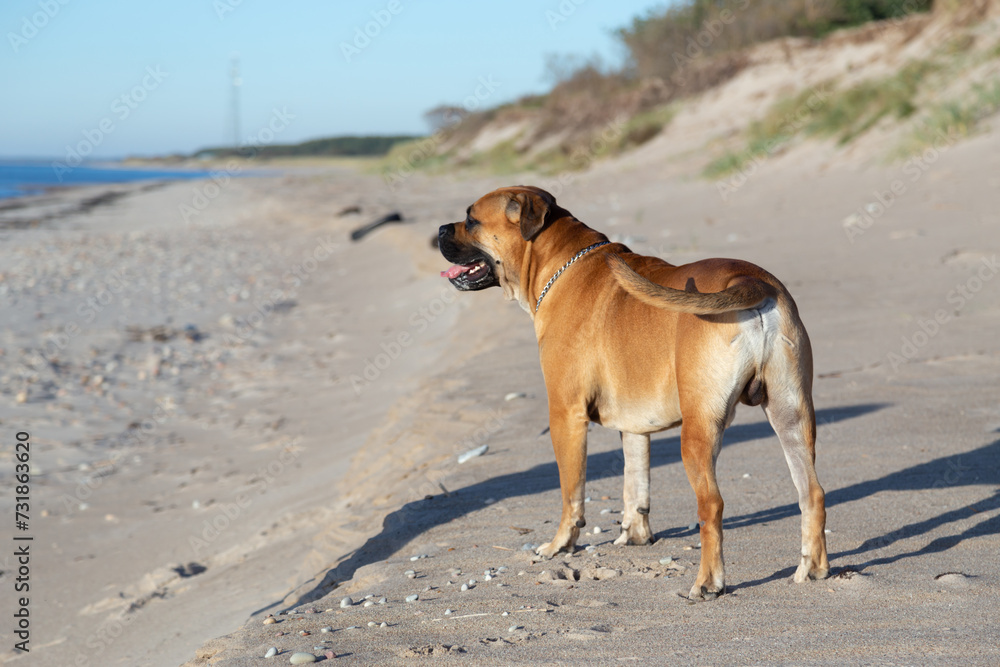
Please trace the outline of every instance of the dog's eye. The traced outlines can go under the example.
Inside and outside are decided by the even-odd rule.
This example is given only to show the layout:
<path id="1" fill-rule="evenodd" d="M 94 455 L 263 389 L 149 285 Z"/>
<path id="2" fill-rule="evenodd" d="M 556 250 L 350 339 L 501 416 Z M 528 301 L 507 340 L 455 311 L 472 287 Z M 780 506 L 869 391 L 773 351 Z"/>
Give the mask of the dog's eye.
<path id="1" fill-rule="evenodd" d="M 468 216 L 465 222 L 465 227 L 467 231 L 471 231 L 474 227 L 480 224 L 479 221 L 472 218 Z"/>

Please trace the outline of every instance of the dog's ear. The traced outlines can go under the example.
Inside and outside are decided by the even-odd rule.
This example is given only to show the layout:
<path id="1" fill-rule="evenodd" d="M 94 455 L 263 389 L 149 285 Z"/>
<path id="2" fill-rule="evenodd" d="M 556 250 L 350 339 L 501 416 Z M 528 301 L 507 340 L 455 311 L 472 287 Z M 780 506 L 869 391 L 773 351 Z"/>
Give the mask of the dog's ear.
<path id="1" fill-rule="evenodd" d="M 507 205 L 505 213 L 509 221 L 519 225 L 522 237 L 527 241 L 532 240 L 543 228 L 554 200 L 550 203 L 551 195 L 547 198 L 535 193 L 519 193 L 512 196 Z"/>

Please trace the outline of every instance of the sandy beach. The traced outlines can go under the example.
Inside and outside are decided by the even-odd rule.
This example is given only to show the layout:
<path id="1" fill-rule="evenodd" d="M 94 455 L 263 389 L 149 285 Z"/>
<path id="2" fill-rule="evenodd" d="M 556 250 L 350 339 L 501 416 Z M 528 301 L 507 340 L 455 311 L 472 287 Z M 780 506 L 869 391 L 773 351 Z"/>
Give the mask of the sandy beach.
<path id="1" fill-rule="evenodd" d="M 461 219 L 466 206 L 491 188 L 523 181 L 554 189 L 547 177 L 411 177 L 393 192 L 377 176 L 320 168 L 229 181 L 196 215 L 181 215 L 207 183 L 138 184 L 62 192 L 0 213 L 0 290 L 5 316 L 0 351 L 4 453 L 13 452 L 13 433 L 26 430 L 32 437 L 32 651 L 13 655 L 9 623 L 2 628 L 6 661 L 34 665 L 284 665 L 297 650 L 359 664 L 407 664 L 420 655 L 470 664 L 956 664 L 994 664 L 1000 659 L 997 557 L 1000 550 L 1000 409 L 998 394 L 1000 137 L 994 132 L 953 146 L 912 184 L 897 166 L 828 160 L 821 149 L 773 157 L 725 201 L 715 185 L 636 154 L 563 179 L 557 200 L 584 221 L 639 251 L 680 263 L 711 256 L 739 257 L 763 265 L 789 286 L 810 334 L 815 354 L 819 476 L 827 492 L 831 578 L 795 586 L 799 513 L 781 450 L 761 411 L 742 406 L 726 435 L 718 472 L 726 507 L 727 595 L 698 605 L 685 598 L 699 562 L 695 501 L 682 467 L 676 430 L 654 438 L 651 524 L 658 540 L 649 547 L 617 547 L 623 462 L 617 433 L 592 426 L 588 467 L 588 527 L 576 553 L 542 562 L 527 548 L 549 540 L 559 514 L 558 479 L 548 437 L 545 393 L 531 323 L 497 291 L 457 294 L 437 273 L 447 265 L 429 242 L 440 224 Z M 909 187 L 877 216 L 851 218 L 902 177 Z M 405 218 L 351 244 L 348 231 L 393 210 Z M 80 211 L 80 200 L 120 190 L 114 201 Z M 459 465 L 457 455 L 485 444 L 488 452 Z M 12 493 L 5 487 L 2 511 L 12 515 Z"/>

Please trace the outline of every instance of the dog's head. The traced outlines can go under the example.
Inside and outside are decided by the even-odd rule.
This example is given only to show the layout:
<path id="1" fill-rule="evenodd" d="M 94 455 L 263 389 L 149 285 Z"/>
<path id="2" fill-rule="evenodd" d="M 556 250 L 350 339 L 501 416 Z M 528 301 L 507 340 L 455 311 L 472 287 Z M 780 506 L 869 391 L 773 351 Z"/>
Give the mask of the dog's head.
<path id="1" fill-rule="evenodd" d="M 569 214 L 556 205 L 555 198 L 549 193 L 534 186 L 515 186 L 496 190 L 482 197 L 469 207 L 465 221 L 440 226 L 439 232 L 439 246 L 443 256 L 455 265 L 441 273 L 459 290 L 472 291 L 500 285 L 508 299 L 520 299 L 520 270 L 526 244 L 535 239 L 550 222 Z"/>

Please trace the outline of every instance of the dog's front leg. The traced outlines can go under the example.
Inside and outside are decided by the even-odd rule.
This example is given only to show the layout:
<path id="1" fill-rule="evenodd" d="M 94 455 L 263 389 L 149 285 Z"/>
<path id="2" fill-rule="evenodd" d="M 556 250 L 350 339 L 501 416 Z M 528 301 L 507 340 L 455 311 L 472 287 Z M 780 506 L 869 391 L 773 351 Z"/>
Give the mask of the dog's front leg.
<path id="1" fill-rule="evenodd" d="M 544 544 L 537 549 L 537 553 L 546 558 L 550 558 L 561 551 L 572 551 L 581 530 L 585 526 L 584 507 L 587 454 L 587 429 L 589 421 L 584 411 L 560 408 L 550 395 L 550 431 L 559 472 L 560 484 L 562 495 L 562 512 L 560 524 L 555 537 L 548 543 Z"/>
<path id="2" fill-rule="evenodd" d="M 648 544 L 653 540 L 648 518 L 650 507 L 650 468 L 649 464 L 650 446 L 650 436 L 646 434 L 636 434 L 621 432 L 625 464 L 624 473 L 624 511 L 620 535 L 613 543 L 617 545 L 631 544 L 636 545 Z"/>

